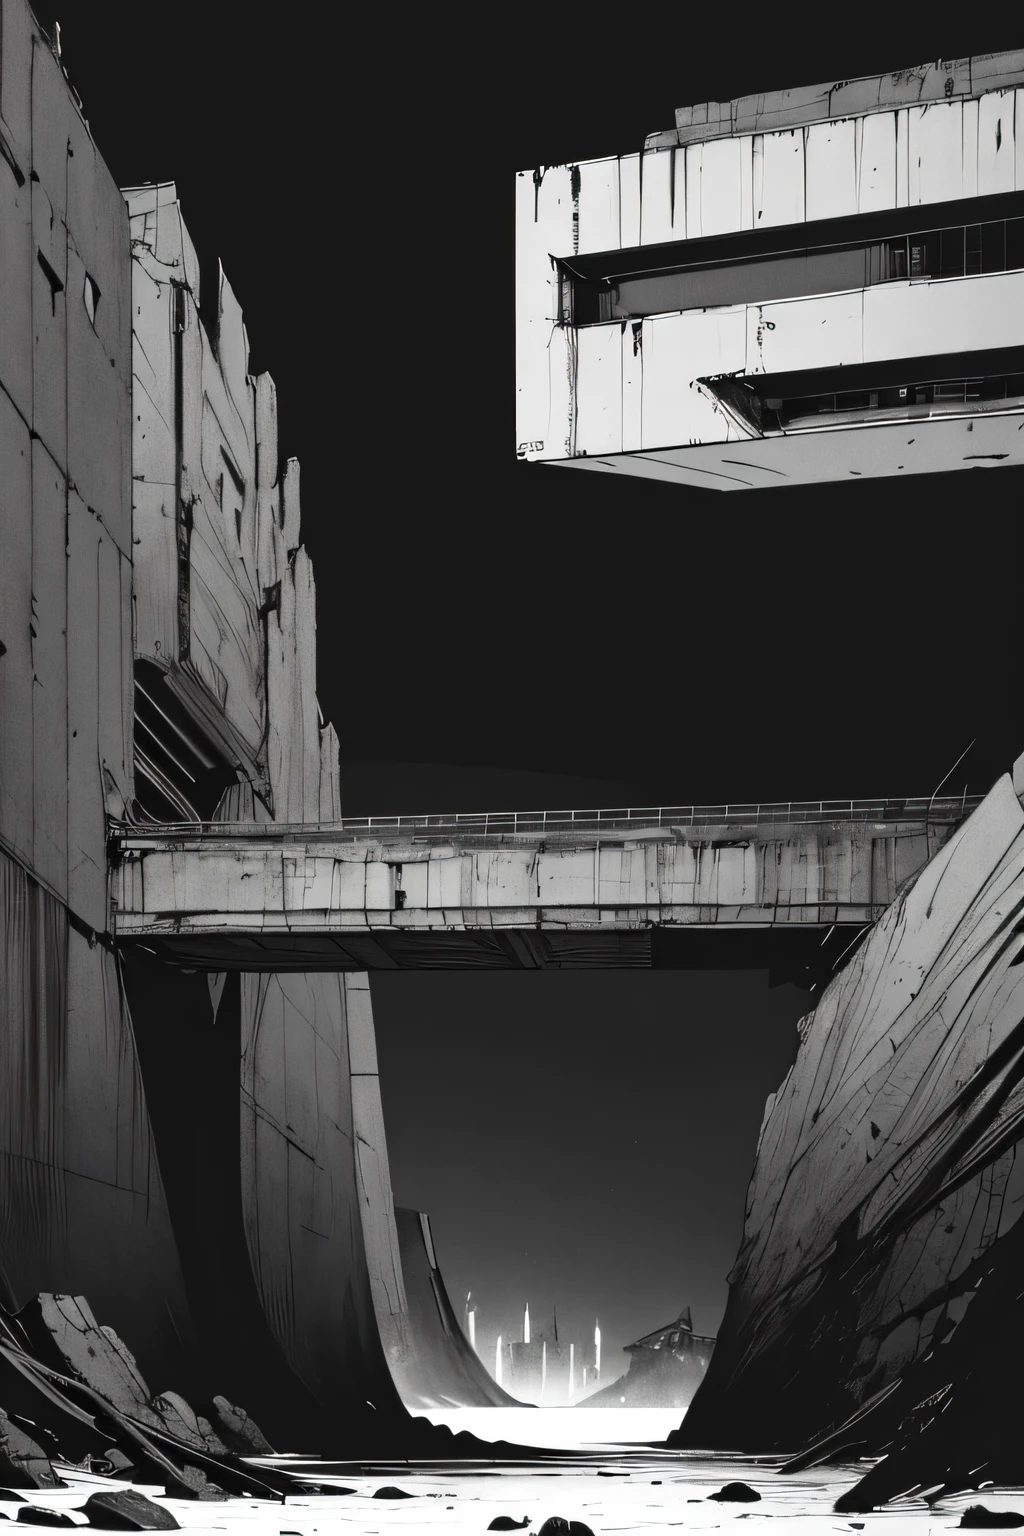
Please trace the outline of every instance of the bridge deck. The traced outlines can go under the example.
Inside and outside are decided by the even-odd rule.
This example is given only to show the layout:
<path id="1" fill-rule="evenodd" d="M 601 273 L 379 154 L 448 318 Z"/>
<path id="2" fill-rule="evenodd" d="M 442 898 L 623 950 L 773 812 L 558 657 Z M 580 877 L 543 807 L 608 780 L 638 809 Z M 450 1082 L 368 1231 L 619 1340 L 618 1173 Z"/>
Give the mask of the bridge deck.
<path id="1" fill-rule="evenodd" d="M 332 826 L 216 825 L 118 829 L 112 930 L 120 943 L 143 943 L 196 968 L 284 969 L 473 968 L 685 964 L 710 951 L 706 940 L 690 944 L 690 960 L 668 934 L 729 929 L 763 936 L 770 930 L 861 928 L 872 921 L 978 801 L 978 797 L 949 799 L 786 803 L 781 805 L 350 819 Z"/>

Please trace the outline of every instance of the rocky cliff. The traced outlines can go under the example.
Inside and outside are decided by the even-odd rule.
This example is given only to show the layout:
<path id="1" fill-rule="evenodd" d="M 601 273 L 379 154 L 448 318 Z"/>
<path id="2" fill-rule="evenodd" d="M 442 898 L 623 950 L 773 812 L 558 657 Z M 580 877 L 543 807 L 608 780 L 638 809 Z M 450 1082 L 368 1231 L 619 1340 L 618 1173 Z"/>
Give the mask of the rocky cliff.
<path id="1" fill-rule="evenodd" d="M 1024 1193 L 1024 964 L 1024 813 L 1008 774 L 892 903 L 801 1025 L 795 1066 L 767 1105 L 748 1197 L 741 1250 L 730 1278 L 730 1301 L 708 1373 L 672 1445 L 802 1452 L 801 1464 L 842 1454 L 885 1455 L 847 1507 L 867 1507 L 910 1489 L 965 1487 L 1021 1476 L 1024 1454 L 1006 1435 L 994 1382 L 1024 1347 L 1024 1311 L 1019 1301 Z"/>

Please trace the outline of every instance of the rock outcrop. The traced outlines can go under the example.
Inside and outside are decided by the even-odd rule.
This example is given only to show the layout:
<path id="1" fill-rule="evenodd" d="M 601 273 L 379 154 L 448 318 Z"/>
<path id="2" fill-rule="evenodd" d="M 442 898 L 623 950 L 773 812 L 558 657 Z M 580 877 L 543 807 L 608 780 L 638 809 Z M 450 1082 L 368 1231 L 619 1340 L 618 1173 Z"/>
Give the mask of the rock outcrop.
<path id="1" fill-rule="evenodd" d="M 1024 1156 L 1024 875 L 1024 814 L 1008 774 L 892 903 L 801 1025 L 796 1064 L 767 1106 L 748 1198 L 742 1247 L 730 1279 L 730 1299 L 710 1369 L 672 1445 L 800 1452 L 799 1465 L 841 1454 L 886 1455 L 844 1507 L 861 1509 L 912 1489 L 964 1487 L 1024 1473 L 1024 1454 L 1006 1433 L 1000 1377 L 1016 1378 L 1024 1348 L 1024 1307 L 1018 1299 L 1024 1254 Z"/>
<path id="2" fill-rule="evenodd" d="M 395 1215 L 406 1301 L 401 1343 L 387 1352 L 394 1382 L 405 1405 L 414 1413 L 441 1407 L 519 1406 L 518 1401 L 496 1384 L 463 1332 L 452 1307 L 436 1257 L 427 1214 L 396 1207 Z"/>

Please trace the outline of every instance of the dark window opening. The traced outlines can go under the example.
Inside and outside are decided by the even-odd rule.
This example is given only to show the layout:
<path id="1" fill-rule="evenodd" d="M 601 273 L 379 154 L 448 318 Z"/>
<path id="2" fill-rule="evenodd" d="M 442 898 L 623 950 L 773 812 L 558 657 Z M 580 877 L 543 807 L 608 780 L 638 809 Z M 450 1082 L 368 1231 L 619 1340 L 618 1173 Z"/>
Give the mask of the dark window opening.
<path id="1" fill-rule="evenodd" d="M 137 811 L 140 819 L 160 823 L 209 821 L 227 788 L 238 781 L 237 773 L 191 717 L 187 709 L 169 687 L 163 672 L 152 662 L 137 660 L 135 664 L 135 724 L 134 737 Z"/>
<path id="2" fill-rule="evenodd" d="M 728 374 L 697 381 L 734 415 L 740 415 L 760 433 L 810 425 L 829 417 L 844 416 L 847 421 L 858 421 L 875 412 L 889 412 L 891 417 L 906 419 L 936 413 L 1016 409 L 1024 395 L 1024 347 L 1010 347 L 783 373 L 750 375 Z"/>
<path id="3" fill-rule="evenodd" d="M 753 303 L 855 289 L 892 281 L 951 278 L 1015 270 L 1024 267 L 1024 217 L 1018 216 L 969 225 L 962 224 L 879 239 L 815 245 L 807 243 L 811 230 L 804 226 L 799 232 L 800 243 L 781 249 L 703 259 L 695 250 L 690 261 L 670 264 L 657 248 L 592 257 L 560 263 L 561 324 L 580 326 L 736 303 Z M 694 246 L 723 246 L 720 242 L 694 242 Z M 618 270 L 601 274 L 601 264 Z"/>
<path id="4" fill-rule="evenodd" d="M 1018 401 L 1024 394 L 1024 372 L 994 376 L 928 380 L 872 390 L 847 390 L 819 394 L 776 396 L 764 400 L 766 410 L 775 415 L 776 422 L 767 419 L 763 425 L 785 427 L 814 416 L 893 410 L 901 408 L 967 405 L 980 402 Z"/>

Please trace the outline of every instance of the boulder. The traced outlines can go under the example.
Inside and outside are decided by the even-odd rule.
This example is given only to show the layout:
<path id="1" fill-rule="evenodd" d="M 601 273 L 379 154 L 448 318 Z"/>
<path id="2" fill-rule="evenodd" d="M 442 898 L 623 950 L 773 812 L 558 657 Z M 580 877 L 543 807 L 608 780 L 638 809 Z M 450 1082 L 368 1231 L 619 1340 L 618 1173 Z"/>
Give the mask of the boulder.
<path id="1" fill-rule="evenodd" d="M 231 1404 L 225 1397 L 218 1395 L 213 1398 L 213 1409 L 220 1435 L 230 1449 L 241 1455 L 274 1455 L 273 1449 L 251 1417 L 241 1408 Z"/>
<path id="2" fill-rule="evenodd" d="M 708 1499 L 720 1502 L 741 1502 L 748 1503 L 761 1501 L 761 1495 L 747 1484 L 739 1481 L 726 1483 L 717 1493 L 709 1494 Z"/>
<path id="3" fill-rule="evenodd" d="M 94 1493 L 80 1509 L 88 1518 L 90 1525 L 109 1530 L 158 1530 L 181 1529 L 171 1512 L 133 1488 Z"/>
<path id="4" fill-rule="evenodd" d="M 165 1496 L 191 1500 L 210 1501 L 219 1501 L 227 1499 L 231 1496 L 216 1484 L 209 1481 L 205 1473 L 197 1467 L 185 1464 L 176 1478 L 168 1481 L 165 1487 Z"/>

